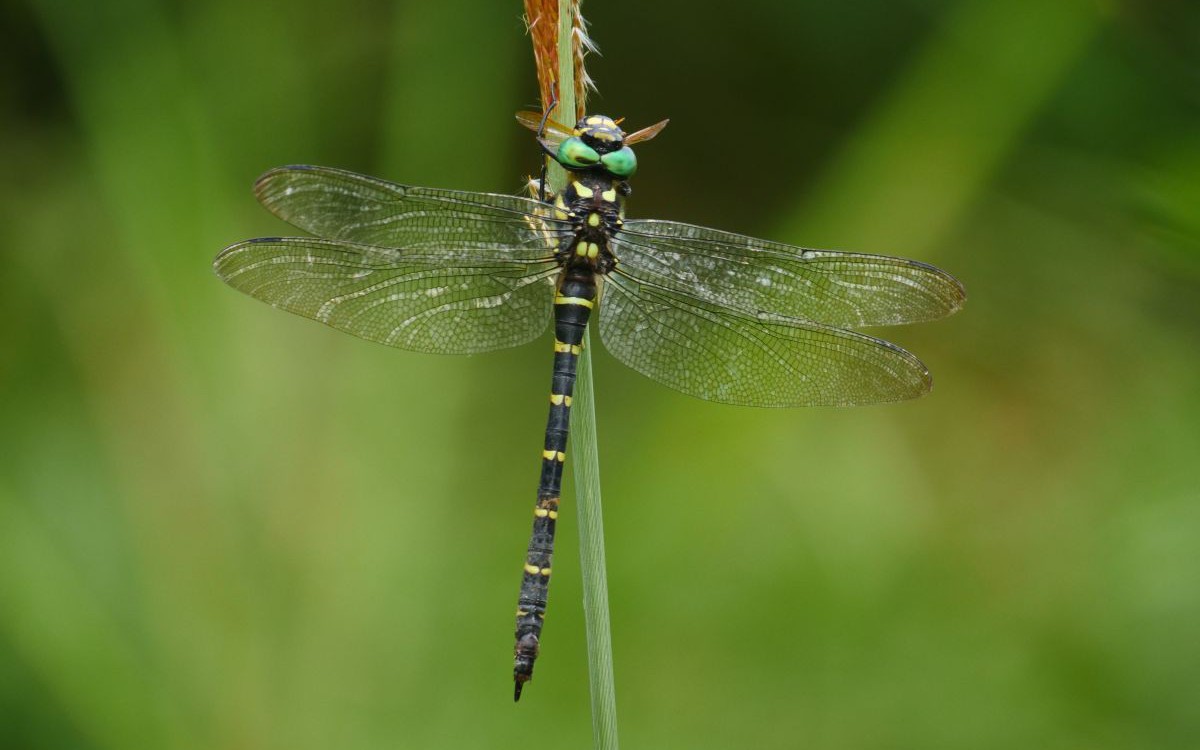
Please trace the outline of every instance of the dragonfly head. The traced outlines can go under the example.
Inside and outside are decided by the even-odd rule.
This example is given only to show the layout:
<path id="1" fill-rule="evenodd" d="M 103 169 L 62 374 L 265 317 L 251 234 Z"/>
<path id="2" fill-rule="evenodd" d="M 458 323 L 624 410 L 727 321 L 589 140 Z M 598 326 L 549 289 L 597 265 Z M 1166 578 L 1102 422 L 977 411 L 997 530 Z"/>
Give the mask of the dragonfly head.
<path id="1" fill-rule="evenodd" d="M 571 128 L 549 119 L 549 113 L 524 111 L 517 113 L 517 121 L 537 134 L 537 139 L 544 152 L 568 170 L 577 171 L 602 172 L 617 180 L 625 180 L 633 175 L 637 167 L 637 161 L 631 146 L 654 138 L 669 122 L 665 120 L 627 135 L 620 127 L 621 119 L 615 120 L 605 115 L 588 115 L 579 120 L 575 127 Z"/>
<path id="2" fill-rule="evenodd" d="M 561 143 L 554 158 L 567 169 L 586 170 L 595 169 L 606 172 L 615 178 L 626 179 L 634 174 L 637 164 L 633 150 L 625 144 L 625 134 L 612 118 L 601 115 L 590 115 L 579 120 L 571 136 Z"/>

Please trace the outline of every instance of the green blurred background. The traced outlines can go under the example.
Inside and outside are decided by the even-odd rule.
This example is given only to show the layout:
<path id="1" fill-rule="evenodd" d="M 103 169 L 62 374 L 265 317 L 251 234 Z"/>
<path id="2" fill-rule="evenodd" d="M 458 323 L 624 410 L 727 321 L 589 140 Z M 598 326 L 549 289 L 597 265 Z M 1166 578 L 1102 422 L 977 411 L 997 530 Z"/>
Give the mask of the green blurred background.
<path id="1" fill-rule="evenodd" d="M 944 322 L 885 333 L 925 359 L 938 381 L 931 398 L 892 407 L 766 411 L 705 404 L 651 383 L 597 351 L 596 373 L 620 724 L 626 748 L 1197 748 L 1200 740 L 1200 7 L 1192 1 L 917 0 L 592 2 L 585 6 L 604 56 L 591 58 L 599 109 L 639 126 L 670 116 L 671 128 L 643 149 L 630 214 L 684 220 L 791 242 L 902 255 L 936 263 L 962 278 L 972 296 L 964 313 Z M 568 487 L 543 658 L 521 705 L 511 704 L 512 614 L 530 522 L 549 374 L 550 342 L 473 358 L 421 356 L 369 344 L 264 306 L 221 285 L 208 268 L 214 253 L 238 239 L 287 231 L 252 200 L 249 185 L 267 167 L 299 162 L 333 165 L 416 184 L 516 193 L 538 155 L 511 112 L 536 103 L 532 61 L 517 1 L 45 2 L 4 3 L 0 23 L 0 499 L 0 745 L 6 748 L 587 748 L 590 734 L 575 521 Z"/>

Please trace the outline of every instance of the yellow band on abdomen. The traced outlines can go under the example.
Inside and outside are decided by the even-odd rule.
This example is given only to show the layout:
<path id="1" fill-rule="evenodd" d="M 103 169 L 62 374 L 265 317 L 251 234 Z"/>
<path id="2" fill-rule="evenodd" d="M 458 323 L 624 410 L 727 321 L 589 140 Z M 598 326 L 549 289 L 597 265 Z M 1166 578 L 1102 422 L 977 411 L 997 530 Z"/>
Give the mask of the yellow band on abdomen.
<path id="1" fill-rule="evenodd" d="M 563 305 L 570 304 L 583 306 L 590 309 L 594 308 L 594 302 L 590 299 L 575 297 L 567 297 L 557 296 L 555 299 L 555 305 Z"/>

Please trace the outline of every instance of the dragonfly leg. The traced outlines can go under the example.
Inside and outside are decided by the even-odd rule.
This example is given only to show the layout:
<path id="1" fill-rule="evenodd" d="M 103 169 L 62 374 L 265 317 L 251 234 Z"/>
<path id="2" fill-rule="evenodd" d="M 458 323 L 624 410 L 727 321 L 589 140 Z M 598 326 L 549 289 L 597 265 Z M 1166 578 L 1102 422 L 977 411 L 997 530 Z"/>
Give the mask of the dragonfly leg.
<path id="1" fill-rule="evenodd" d="M 541 143 L 545 133 L 546 124 L 552 111 L 556 108 L 558 103 L 557 94 L 557 82 L 551 82 L 550 94 L 551 98 L 543 114 L 536 136 L 539 143 Z M 548 167 L 548 161 L 544 155 L 542 162 L 540 181 L 540 195 L 539 197 L 542 202 L 547 202 L 547 194 L 546 190 Z"/>

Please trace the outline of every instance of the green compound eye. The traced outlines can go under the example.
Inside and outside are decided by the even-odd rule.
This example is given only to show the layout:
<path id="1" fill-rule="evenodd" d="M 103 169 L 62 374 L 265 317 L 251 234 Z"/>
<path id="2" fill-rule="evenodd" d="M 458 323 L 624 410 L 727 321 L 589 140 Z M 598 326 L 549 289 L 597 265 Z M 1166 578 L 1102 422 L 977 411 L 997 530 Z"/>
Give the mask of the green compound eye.
<path id="1" fill-rule="evenodd" d="M 633 175 L 637 167 L 636 156 L 630 147 L 626 146 L 617 151 L 605 154 L 600 158 L 604 166 L 612 175 L 621 178 L 626 178 Z"/>
<path id="2" fill-rule="evenodd" d="M 564 141 L 560 146 L 556 157 L 559 162 L 566 166 L 581 168 L 596 165 L 600 160 L 600 156 L 595 150 L 587 145 L 579 137 L 571 137 Z"/>

